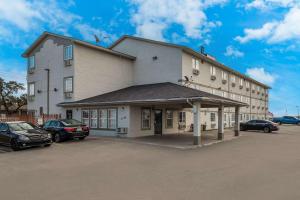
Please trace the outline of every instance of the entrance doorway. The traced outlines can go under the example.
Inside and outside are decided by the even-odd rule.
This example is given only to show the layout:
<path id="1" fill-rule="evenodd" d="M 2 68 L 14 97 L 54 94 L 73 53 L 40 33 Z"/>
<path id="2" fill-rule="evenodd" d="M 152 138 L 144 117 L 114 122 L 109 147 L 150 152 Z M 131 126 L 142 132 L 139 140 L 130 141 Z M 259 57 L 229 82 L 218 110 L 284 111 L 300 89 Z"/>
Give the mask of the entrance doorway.
<path id="1" fill-rule="evenodd" d="M 162 118 L 163 120 L 162 114 L 162 110 L 154 110 L 154 131 L 155 135 L 162 135 Z"/>
<path id="2" fill-rule="evenodd" d="M 72 110 L 66 110 L 66 117 L 67 119 L 71 119 L 74 117 L 72 116 L 73 114 Z"/>

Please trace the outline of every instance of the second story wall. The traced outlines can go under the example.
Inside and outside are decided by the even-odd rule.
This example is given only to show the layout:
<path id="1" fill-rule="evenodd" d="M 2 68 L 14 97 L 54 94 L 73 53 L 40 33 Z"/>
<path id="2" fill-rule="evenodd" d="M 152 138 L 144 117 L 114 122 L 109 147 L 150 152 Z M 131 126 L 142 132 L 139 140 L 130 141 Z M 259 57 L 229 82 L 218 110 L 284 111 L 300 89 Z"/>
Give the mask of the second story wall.
<path id="1" fill-rule="evenodd" d="M 76 44 L 74 50 L 74 65 L 75 69 L 74 74 L 74 98 L 77 100 L 94 96 L 109 92 L 130 86 L 133 84 L 133 63 L 134 61 L 104 52 L 102 51 L 96 50 Z"/>
<path id="2" fill-rule="evenodd" d="M 182 62 L 181 51 L 180 49 L 157 44 L 142 41 L 129 38 L 126 38 L 116 46 L 113 49 L 113 50 L 128 54 L 136 57 L 137 58 L 134 64 L 134 69 L 133 73 L 134 79 L 134 84 L 138 85 L 145 84 L 157 83 L 162 82 L 169 82 L 178 83 L 178 80 L 181 79 L 182 70 L 181 69 Z"/>

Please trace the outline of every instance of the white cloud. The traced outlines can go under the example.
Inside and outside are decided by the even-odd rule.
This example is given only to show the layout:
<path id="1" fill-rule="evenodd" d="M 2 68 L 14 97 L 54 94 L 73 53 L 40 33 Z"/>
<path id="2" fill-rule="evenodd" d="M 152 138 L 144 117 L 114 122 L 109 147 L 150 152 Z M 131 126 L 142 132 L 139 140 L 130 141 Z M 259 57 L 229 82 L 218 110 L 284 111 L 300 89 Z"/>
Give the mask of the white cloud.
<path id="1" fill-rule="evenodd" d="M 234 39 L 240 42 L 240 43 L 244 43 L 248 42 L 252 40 L 265 40 L 269 43 L 278 43 L 296 39 L 300 39 L 300 26 L 295 25 L 298 24 L 300 20 L 300 4 L 299 6 L 295 6 L 289 9 L 289 10 L 285 15 L 281 21 L 277 21 L 269 22 L 265 23 L 261 28 L 255 29 L 250 29 L 248 28 L 244 30 L 244 36 L 239 36 Z"/>
<path id="2" fill-rule="evenodd" d="M 277 77 L 277 75 L 272 74 L 268 72 L 266 72 L 264 68 L 249 68 L 246 70 L 246 74 L 250 76 L 252 78 L 266 84 L 271 85 L 274 83 Z"/>
<path id="3" fill-rule="evenodd" d="M 25 88 L 27 88 L 27 83 L 26 79 L 27 71 L 22 68 L 24 68 L 21 64 L 13 62 L 6 62 L 4 63 L 0 63 L 0 77 L 4 79 L 6 81 L 16 81 L 20 83 L 23 83 Z M 26 92 L 26 89 L 25 91 L 22 92 Z"/>
<path id="4" fill-rule="evenodd" d="M 184 31 L 186 36 L 192 38 L 197 39 L 202 38 L 203 34 L 209 31 L 213 27 L 220 25 L 219 22 L 215 24 L 207 21 L 207 17 L 204 11 L 209 7 L 217 5 L 222 5 L 228 1 L 226 0 L 159 0 L 128 0 L 134 7 L 133 15 L 132 15 L 131 19 L 133 23 L 136 27 L 136 31 L 139 36 L 146 37 L 153 39 L 164 40 L 164 33 L 170 26 L 174 24 L 183 26 Z"/>
<path id="5" fill-rule="evenodd" d="M 243 57 L 244 55 L 244 53 L 240 51 L 236 48 L 230 45 L 231 46 L 227 46 L 226 51 L 224 54 L 225 56 L 238 57 L 236 58 L 240 57 Z"/>
<path id="6" fill-rule="evenodd" d="M 279 7 L 292 7 L 298 4 L 299 6 L 299 0 L 252 0 L 252 1 L 247 3 L 245 6 L 246 9 L 251 9 L 268 10 L 273 9 Z"/>

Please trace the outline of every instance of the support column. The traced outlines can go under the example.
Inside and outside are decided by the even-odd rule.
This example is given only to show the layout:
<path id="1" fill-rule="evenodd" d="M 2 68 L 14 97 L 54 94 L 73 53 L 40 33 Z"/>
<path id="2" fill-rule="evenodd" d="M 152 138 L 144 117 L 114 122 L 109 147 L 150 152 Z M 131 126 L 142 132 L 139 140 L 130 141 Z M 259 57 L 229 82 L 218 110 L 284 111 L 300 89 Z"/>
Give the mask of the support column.
<path id="1" fill-rule="evenodd" d="M 224 105 L 220 105 L 222 106 L 219 106 L 218 111 L 218 140 L 223 140 L 224 138 Z"/>
<path id="2" fill-rule="evenodd" d="M 195 102 L 193 106 L 194 122 L 193 130 L 194 140 L 194 145 L 198 145 L 201 144 L 201 104 L 199 102 Z"/>
<path id="3" fill-rule="evenodd" d="M 241 107 L 237 106 L 235 108 L 235 121 L 234 134 L 235 136 L 239 136 L 240 126 L 240 108 Z"/>

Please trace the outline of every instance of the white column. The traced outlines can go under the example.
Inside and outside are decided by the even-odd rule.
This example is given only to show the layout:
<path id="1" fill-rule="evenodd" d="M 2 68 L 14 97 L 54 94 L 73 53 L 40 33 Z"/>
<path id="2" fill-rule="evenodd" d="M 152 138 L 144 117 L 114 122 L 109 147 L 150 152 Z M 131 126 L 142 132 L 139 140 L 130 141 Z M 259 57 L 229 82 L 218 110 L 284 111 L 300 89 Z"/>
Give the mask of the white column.
<path id="1" fill-rule="evenodd" d="M 234 132 L 235 136 L 239 136 L 240 126 L 240 108 L 241 107 L 237 106 L 235 108 L 235 123 Z"/>
<path id="2" fill-rule="evenodd" d="M 194 145 L 198 145 L 201 144 L 201 104 L 199 102 L 195 102 L 193 106 L 194 122 L 193 130 L 194 140 Z"/>
<path id="3" fill-rule="evenodd" d="M 224 136 L 224 105 L 220 105 L 222 106 L 219 106 L 218 111 L 218 140 L 223 140 Z"/>

